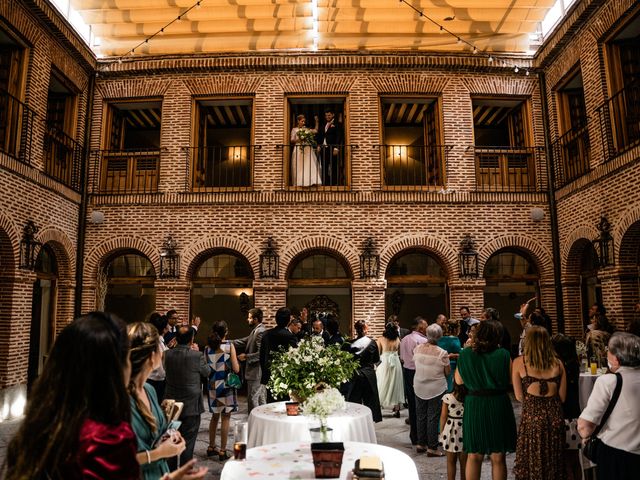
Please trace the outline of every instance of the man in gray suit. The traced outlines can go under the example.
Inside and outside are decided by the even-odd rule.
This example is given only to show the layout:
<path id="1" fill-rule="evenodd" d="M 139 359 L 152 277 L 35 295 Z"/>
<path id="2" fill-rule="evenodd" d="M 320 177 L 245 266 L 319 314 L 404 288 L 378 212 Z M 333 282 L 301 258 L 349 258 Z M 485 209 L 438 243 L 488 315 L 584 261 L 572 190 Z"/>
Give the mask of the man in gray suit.
<path id="1" fill-rule="evenodd" d="M 191 348 L 195 331 L 188 326 L 180 326 L 176 332 L 177 346 L 165 352 L 164 364 L 166 373 L 166 383 L 165 398 L 183 402 L 184 406 L 180 417 L 181 425 L 179 430 L 186 443 L 186 448 L 180 456 L 180 464 L 183 465 L 193 457 L 193 451 L 200 424 L 201 414 L 204 410 L 202 399 L 202 377 L 208 378 L 211 368 L 206 364 L 203 353 Z M 169 459 L 169 466 L 172 471 L 177 467 L 176 457 Z"/>
<path id="2" fill-rule="evenodd" d="M 254 308 L 248 311 L 248 321 L 249 325 L 254 327 L 251 333 L 247 336 L 240 339 L 234 340 L 235 348 L 245 352 L 238 355 L 238 360 L 242 361 L 246 361 L 245 372 L 245 378 L 248 390 L 247 394 L 248 408 L 248 414 L 253 408 L 266 403 L 266 387 L 260 383 L 261 377 L 260 356 L 260 352 L 262 337 L 266 327 L 262 324 L 263 314 L 262 310 L 258 308 Z"/>

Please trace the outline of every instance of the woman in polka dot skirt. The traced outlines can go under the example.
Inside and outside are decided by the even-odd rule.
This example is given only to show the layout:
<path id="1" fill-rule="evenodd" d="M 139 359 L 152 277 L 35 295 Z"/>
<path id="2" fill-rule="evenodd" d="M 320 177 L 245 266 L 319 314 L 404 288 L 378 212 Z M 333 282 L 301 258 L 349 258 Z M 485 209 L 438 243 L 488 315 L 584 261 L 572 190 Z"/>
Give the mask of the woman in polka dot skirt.
<path id="1" fill-rule="evenodd" d="M 447 474 L 448 480 L 455 480 L 457 463 L 459 460 L 461 473 L 461 480 L 465 480 L 465 472 L 467 455 L 463 450 L 463 439 L 462 430 L 463 426 L 464 398 L 466 394 L 466 387 L 460 384 L 454 383 L 453 392 L 443 395 L 440 423 L 440 443 L 446 453 L 447 461 Z"/>

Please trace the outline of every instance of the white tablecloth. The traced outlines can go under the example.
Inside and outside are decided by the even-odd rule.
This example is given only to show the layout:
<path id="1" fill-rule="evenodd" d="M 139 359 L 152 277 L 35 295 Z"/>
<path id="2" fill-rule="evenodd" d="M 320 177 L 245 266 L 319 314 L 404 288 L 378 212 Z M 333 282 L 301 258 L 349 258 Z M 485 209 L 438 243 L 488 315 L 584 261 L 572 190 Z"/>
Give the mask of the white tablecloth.
<path id="1" fill-rule="evenodd" d="M 580 373 L 579 380 L 579 399 L 580 409 L 582 410 L 586 407 L 588 399 L 593 389 L 595 382 L 601 375 L 601 374 L 592 375 L 588 373 Z"/>
<path id="2" fill-rule="evenodd" d="M 228 460 L 222 470 L 220 480 L 259 479 L 279 480 L 310 479 L 315 479 L 314 469 L 309 442 L 292 442 L 274 444 L 248 449 L 246 461 Z M 362 456 L 379 456 L 382 460 L 386 475 L 384 480 L 420 480 L 415 464 L 411 458 L 403 452 L 381 445 L 356 442 L 344 442 L 345 451 L 339 479 L 352 479 L 352 470 L 356 460 Z"/>
<path id="3" fill-rule="evenodd" d="M 260 406 L 253 409 L 249 417 L 248 448 L 275 443 L 311 441 L 309 428 L 319 426 L 319 422 L 313 417 L 301 415 L 295 416 L 287 416 L 285 402 L 278 402 Z M 328 427 L 333 428 L 332 441 L 343 442 L 350 441 L 372 443 L 377 443 L 371 410 L 363 405 L 347 402 L 345 410 L 333 413 L 328 419 Z"/>

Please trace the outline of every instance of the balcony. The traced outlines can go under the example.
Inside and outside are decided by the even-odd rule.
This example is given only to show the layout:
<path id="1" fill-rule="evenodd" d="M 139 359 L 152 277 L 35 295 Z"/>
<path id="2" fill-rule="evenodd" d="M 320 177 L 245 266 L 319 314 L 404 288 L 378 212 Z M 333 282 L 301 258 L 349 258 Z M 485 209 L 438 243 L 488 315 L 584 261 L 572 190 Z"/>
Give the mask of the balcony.
<path id="1" fill-rule="evenodd" d="M 45 157 L 45 173 L 55 179 L 76 191 L 80 191 L 80 170 L 82 155 L 82 148 L 80 144 L 57 128 L 50 126 L 45 135 L 44 149 Z"/>
<path id="2" fill-rule="evenodd" d="M 640 79 L 633 81 L 606 101 L 597 109 L 602 136 L 607 139 L 608 147 L 605 152 L 606 161 L 640 144 Z"/>
<path id="3" fill-rule="evenodd" d="M 537 162 L 537 154 L 541 149 L 537 147 L 503 147 L 474 147 L 476 171 L 476 190 L 480 192 L 502 192 L 506 193 L 525 192 L 537 192 L 535 169 Z"/>
<path id="4" fill-rule="evenodd" d="M 554 142 L 552 146 L 554 158 L 555 184 L 555 188 L 560 188 L 578 178 L 586 173 L 590 170 L 590 150 L 589 135 L 587 125 L 578 129 L 574 129 L 567 132 Z"/>
<path id="5" fill-rule="evenodd" d="M 229 146 L 184 147 L 187 174 L 185 190 L 191 192 L 240 191 L 250 191 L 253 186 L 253 164 L 255 151 L 262 147 L 258 145 L 237 145 Z"/>
<path id="6" fill-rule="evenodd" d="M 130 150 L 124 151 L 104 150 L 92 152 L 93 158 L 92 162 L 93 170 L 93 193 L 107 194 L 154 193 L 158 191 L 159 168 L 161 151 L 157 149 L 151 150 Z"/>
<path id="7" fill-rule="evenodd" d="M 33 125 L 35 113 L 25 104 L 5 91 L 0 91 L 0 151 L 15 158 L 25 164 L 30 164 L 31 158 L 31 151 L 33 131 Z"/>
<path id="8" fill-rule="evenodd" d="M 440 145 L 396 145 L 386 144 L 379 146 L 383 170 L 383 188 L 390 190 L 418 190 L 444 186 L 445 180 L 448 151 L 453 147 Z"/>
<path id="9" fill-rule="evenodd" d="M 315 190 L 348 191 L 350 182 L 350 173 L 348 168 L 351 152 L 357 145 L 334 144 L 313 146 L 307 145 L 284 144 L 278 146 L 282 151 L 282 159 L 286 169 L 283 188 L 291 190 Z"/>

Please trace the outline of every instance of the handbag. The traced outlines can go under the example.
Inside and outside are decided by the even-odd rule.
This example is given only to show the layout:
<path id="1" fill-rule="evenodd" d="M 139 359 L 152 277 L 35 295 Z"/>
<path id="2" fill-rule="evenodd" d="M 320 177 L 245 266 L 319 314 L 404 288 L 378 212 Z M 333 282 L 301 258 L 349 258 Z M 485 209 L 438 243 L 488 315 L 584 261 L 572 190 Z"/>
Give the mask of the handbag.
<path id="1" fill-rule="evenodd" d="M 226 377 L 225 375 L 225 388 L 232 388 L 239 389 L 242 385 L 242 381 L 239 375 L 233 372 L 229 364 L 230 358 L 225 362 Z"/>
<path id="2" fill-rule="evenodd" d="M 618 400 L 622 386 L 622 377 L 620 373 L 616 373 L 616 386 L 608 406 L 599 424 L 585 443 L 582 451 L 584 456 L 588 459 L 595 462 L 598 454 L 598 450 L 600 449 L 603 442 L 597 437 L 598 434 L 608 419 Z"/>

